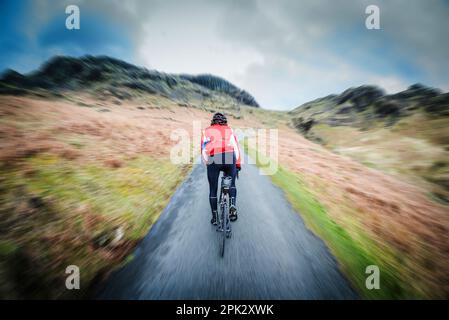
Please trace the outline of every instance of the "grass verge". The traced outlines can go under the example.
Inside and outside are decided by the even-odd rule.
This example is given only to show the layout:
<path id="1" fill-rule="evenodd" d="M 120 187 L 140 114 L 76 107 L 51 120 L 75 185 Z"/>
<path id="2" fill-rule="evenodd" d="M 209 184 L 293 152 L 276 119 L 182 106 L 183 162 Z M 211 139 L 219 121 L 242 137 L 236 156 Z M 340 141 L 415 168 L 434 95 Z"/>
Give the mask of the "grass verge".
<path id="1" fill-rule="evenodd" d="M 125 261 L 138 241 L 146 235 L 150 227 L 157 219 L 176 188 L 191 169 L 187 166 L 174 166 L 171 162 L 144 156 L 139 156 L 131 160 L 118 161 L 110 165 L 99 163 L 90 163 L 82 164 L 51 154 L 40 154 L 23 160 L 22 165 L 12 168 L 1 168 L 0 202 L 0 298 L 82 298 L 88 295 L 93 285 L 113 269 Z M 80 268 L 81 290 L 65 290 L 65 270 L 68 265 L 76 265 Z"/>
<path id="2" fill-rule="evenodd" d="M 363 230 L 359 230 L 356 236 L 348 232 L 328 215 L 326 208 L 320 203 L 308 188 L 301 176 L 279 166 L 277 172 L 271 176 L 273 182 L 285 192 L 287 198 L 295 209 L 300 213 L 308 227 L 325 242 L 341 266 L 342 270 L 363 299 L 389 299 L 422 298 L 420 294 L 413 290 L 401 276 L 400 263 L 400 254 L 385 246 L 381 246 L 373 241 L 364 234 Z M 380 290 L 368 290 L 365 283 L 368 276 L 365 269 L 372 264 L 380 268 Z M 260 168 L 267 167 L 270 160 L 263 156 L 245 142 L 244 147 L 246 152 L 254 159 Z"/>

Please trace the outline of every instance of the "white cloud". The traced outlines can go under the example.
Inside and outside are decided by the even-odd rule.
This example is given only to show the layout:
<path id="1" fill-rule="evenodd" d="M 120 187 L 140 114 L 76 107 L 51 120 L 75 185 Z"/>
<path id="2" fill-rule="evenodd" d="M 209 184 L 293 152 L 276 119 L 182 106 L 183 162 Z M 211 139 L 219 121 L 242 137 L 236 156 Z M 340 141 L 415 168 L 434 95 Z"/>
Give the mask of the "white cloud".
<path id="1" fill-rule="evenodd" d="M 259 64 L 253 64 L 238 78 L 238 82 L 250 92 L 258 92 L 258 99 L 263 102 L 262 106 L 267 108 L 276 109 L 290 109 L 308 101 L 334 93 L 339 93 L 350 87 L 359 86 L 365 84 L 377 85 L 383 88 L 389 93 L 393 93 L 406 89 L 409 84 L 406 80 L 400 78 L 394 75 L 380 76 L 375 73 L 357 68 L 343 61 L 332 61 L 333 68 L 330 70 L 323 68 L 317 68 L 312 65 L 306 63 L 302 63 L 292 60 L 272 58 L 268 59 L 269 63 Z"/>
<path id="2" fill-rule="evenodd" d="M 192 17 L 181 12 L 168 12 L 144 22 L 144 33 L 137 51 L 137 61 L 149 67 L 175 73 L 212 73 L 229 79 L 246 69 L 248 65 L 262 61 L 262 57 L 259 52 L 249 47 L 242 48 L 232 43 L 223 41 L 217 37 L 215 27 L 216 15 L 213 11 L 203 16 L 201 24 L 192 23 Z"/>
<path id="3" fill-rule="evenodd" d="M 413 82 L 418 81 L 445 89 L 449 88 L 449 77 L 446 70 L 449 53 L 448 27 L 449 5 L 443 0 L 426 1 L 410 0 L 381 1 L 377 0 L 354 0 L 338 2 L 333 0 L 275 1 L 250 0 L 242 1 L 195 0 L 191 1 L 145 1 L 141 0 L 119 1 L 86 1 L 69 1 L 80 4 L 81 10 L 91 10 L 108 16 L 128 31 L 135 48 L 135 63 L 163 71 L 177 73 L 212 73 L 224 77 L 250 92 L 265 107 L 288 109 L 314 98 L 341 91 L 350 86 L 373 84 L 381 86 L 389 92 L 395 92 L 405 88 Z M 381 31 L 367 31 L 365 27 L 365 6 L 376 3 L 381 9 Z M 334 50 L 340 42 L 344 50 Z M 39 8 L 50 8 L 41 1 Z"/>

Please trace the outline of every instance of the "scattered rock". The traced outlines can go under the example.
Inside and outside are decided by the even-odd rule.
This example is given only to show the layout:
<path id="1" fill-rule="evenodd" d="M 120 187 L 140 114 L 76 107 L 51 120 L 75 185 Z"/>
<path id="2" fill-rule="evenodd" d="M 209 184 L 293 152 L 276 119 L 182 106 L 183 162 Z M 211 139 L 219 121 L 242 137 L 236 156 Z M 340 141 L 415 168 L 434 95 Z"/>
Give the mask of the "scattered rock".
<path id="1" fill-rule="evenodd" d="M 29 200 L 29 205 L 33 208 L 37 209 L 41 208 L 45 206 L 45 203 L 41 197 L 37 196 L 32 196 Z"/>
<path id="2" fill-rule="evenodd" d="M 115 168 L 119 168 L 123 166 L 123 162 L 117 159 L 109 159 L 105 161 L 105 163 L 108 167 Z"/>
<path id="3" fill-rule="evenodd" d="M 347 106 L 342 108 L 336 113 L 339 114 L 346 114 L 350 113 L 353 109 L 353 107 L 351 106 Z M 310 108 L 310 106 L 306 107 L 309 108 Z"/>
<path id="4" fill-rule="evenodd" d="M 124 230 L 123 226 L 119 226 L 121 227 L 116 228 L 114 232 L 114 237 L 109 245 L 114 246 L 118 245 L 123 238 L 125 233 L 124 234 Z"/>
<path id="5" fill-rule="evenodd" d="M 124 230 L 123 226 L 120 226 L 113 229 L 101 232 L 100 234 L 93 238 L 93 244 L 95 248 L 114 247 L 119 245 L 123 239 L 124 237 Z"/>
<path id="6" fill-rule="evenodd" d="M 429 113 L 433 114 L 437 116 L 449 116 L 449 93 L 445 93 L 438 96 L 436 96 L 427 100 L 424 104 L 424 110 Z"/>
<path id="7" fill-rule="evenodd" d="M 297 118 L 293 118 L 292 120 L 293 126 L 301 132 L 305 134 L 308 132 L 315 123 L 315 122 L 313 119 L 305 120 L 301 117 Z"/>
<path id="8" fill-rule="evenodd" d="M 353 103 L 355 108 L 359 111 L 363 111 L 371 104 L 384 95 L 384 91 L 374 86 L 360 86 L 360 87 L 348 89 L 338 96 L 334 98 L 337 104 L 342 104 L 349 101 Z"/>
<path id="9" fill-rule="evenodd" d="M 399 116 L 400 114 L 401 107 L 398 102 L 382 99 L 377 101 L 374 104 L 374 113 L 380 117 L 393 116 Z"/>
<path id="10" fill-rule="evenodd" d="M 92 106 L 83 102 L 77 102 L 78 107 L 79 106 L 86 107 L 90 107 Z"/>

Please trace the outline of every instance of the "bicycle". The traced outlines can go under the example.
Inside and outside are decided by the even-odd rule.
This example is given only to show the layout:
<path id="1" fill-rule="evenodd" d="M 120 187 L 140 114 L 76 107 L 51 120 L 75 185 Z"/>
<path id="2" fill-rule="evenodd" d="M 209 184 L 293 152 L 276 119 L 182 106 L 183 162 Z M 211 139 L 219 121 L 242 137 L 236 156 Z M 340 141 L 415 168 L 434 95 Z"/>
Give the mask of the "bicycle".
<path id="1" fill-rule="evenodd" d="M 223 175 L 221 179 L 220 195 L 219 200 L 220 207 L 220 211 L 217 218 L 217 230 L 220 234 L 219 238 L 220 248 L 220 254 L 222 258 L 224 255 L 226 238 L 231 238 L 232 230 L 229 218 L 230 198 L 229 192 L 232 181 L 232 177 Z"/>

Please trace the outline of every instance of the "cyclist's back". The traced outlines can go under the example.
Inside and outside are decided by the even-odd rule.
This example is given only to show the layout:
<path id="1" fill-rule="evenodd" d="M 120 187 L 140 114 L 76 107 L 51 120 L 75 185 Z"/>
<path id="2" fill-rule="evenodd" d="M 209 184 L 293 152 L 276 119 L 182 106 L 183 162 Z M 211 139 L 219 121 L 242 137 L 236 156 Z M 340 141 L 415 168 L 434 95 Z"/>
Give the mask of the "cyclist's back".
<path id="1" fill-rule="evenodd" d="M 215 113 L 211 122 L 211 125 L 202 131 L 201 148 L 202 159 L 207 164 L 207 173 L 210 189 L 209 198 L 212 214 L 212 218 L 211 223 L 216 224 L 217 206 L 217 199 L 218 179 L 221 170 L 227 175 L 232 177 L 232 181 L 230 191 L 231 202 L 230 211 L 231 222 L 237 220 L 236 199 L 236 193 L 235 180 L 237 171 L 241 169 L 240 152 L 237 140 L 232 129 L 228 126 L 226 117 L 220 113 Z"/>

